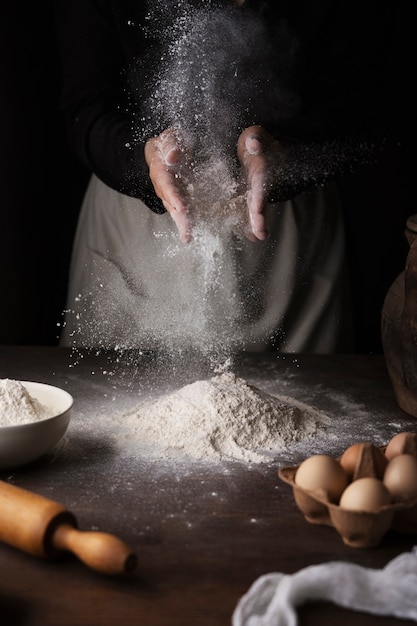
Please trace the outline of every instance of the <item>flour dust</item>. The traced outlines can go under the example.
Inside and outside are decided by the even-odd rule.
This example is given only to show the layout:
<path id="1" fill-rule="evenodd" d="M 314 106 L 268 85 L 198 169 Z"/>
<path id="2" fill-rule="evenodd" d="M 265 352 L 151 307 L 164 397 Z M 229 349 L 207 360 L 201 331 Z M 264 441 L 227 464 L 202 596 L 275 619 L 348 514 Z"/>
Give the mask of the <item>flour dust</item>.
<path id="1" fill-rule="evenodd" d="M 208 156 L 236 158 L 236 144 L 240 131 L 254 123 L 262 124 L 266 119 L 271 124 L 276 124 L 290 117 L 299 105 L 299 99 L 289 87 L 289 75 L 294 62 L 294 53 L 297 42 L 284 21 L 277 24 L 271 33 L 268 22 L 253 11 L 237 8 L 226 2 L 179 0 L 174 4 L 169 0 L 158 0 L 149 4 L 149 11 L 146 19 L 149 45 L 148 54 L 137 66 L 137 80 L 143 83 L 144 77 L 149 77 L 148 98 L 141 106 L 141 116 L 137 125 L 138 136 L 146 138 L 172 127 L 178 129 L 188 142 L 199 162 L 204 162 Z M 159 64 L 151 75 L 146 71 L 159 58 Z M 135 83 L 135 73 L 133 69 L 131 81 Z"/>
<path id="2" fill-rule="evenodd" d="M 247 341 L 245 304 L 239 285 L 245 281 L 238 259 L 247 228 L 246 195 L 236 151 L 237 139 L 243 128 L 269 114 L 284 119 L 293 110 L 295 103 L 283 80 L 277 78 L 277 65 L 286 69 L 292 55 L 294 43 L 284 27 L 272 55 L 272 40 L 266 24 L 252 12 L 242 11 L 228 3 L 179 1 L 174 4 L 161 0 L 151 4 L 144 24 L 148 40 L 147 53 L 130 69 L 129 78 L 134 91 L 136 81 L 148 95 L 138 106 L 135 116 L 136 141 L 143 142 L 168 128 L 174 128 L 191 158 L 178 174 L 178 180 L 192 208 L 193 222 L 193 241 L 187 245 L 180 243 L 176 229 L 155 228 L 149 236 L 154 238 L 158 248 L 150 262 L 142 258 L 138 252 L 137 267 L 149 263 L 149 273 L 155 282 L 135 291 L 146 296 L 138 298 L 134 292 L 135 276 L 126 277 L 125 285 L 111 284 L 104 271 L 102 281 L 99 275 L 95 292 L 80 294 L 73 312 L 67 311 L 80 331 L 73 332 L 72 344 L 124 350 L 136 347 L 145 350 L 163 349 L 175 355 L 196 351 L 218 367 L 232 354 L 242 349 Z M 115 253 L 113 265 L 124 267 Z M 176 268 L 175 276 L 171 277 L 171 268 Z M 155 58 L 161 61 L 155 69 Z M 245 293 L 252 292 L 246 284 Z"/>
<path id="3" fill-rule="evenodd" d="M 136 454 L 144 454 L 157 459 L 192 459 L 202 461 L 217 462 L 225 459 L 256 463 L 271 461 L 276 453 L 287 449 L 290 445 L 313 437 L 324 430 L 328 422 L 326 417 L 309 407 L 292 399 L 268 394 L 229 371 L 205 380 L 199 380 L 185 386 L 173 393 L 138 407 L 120 418 L 120 423 L 126 435 L 121 444 L 125 453 L 130 450 Z"/>
<path id="4" fill-rule="evenodd" d="M 159 216 L 161 225 L 154 227 L 148 238 L 155 244 L 152 254 L 137 247 L 130 254 L 133 266 L 126 268 L 126 246 L 96 256 L 98 266 L 89 269 L 96 280 L 87 293 L 80 293 L 65 317 L 71 322 L 70 345 L 77 347 L 146 351 L 162 350 L 181 357 L 190 351 L 197 352 L 217 367 L 231 355 L 243 350 L 262 349 L 269 344 L 281 345 L 280 318 L 266 328 L 256 328 L 256 337 L 250 336 L 249 329 L 253 321 L 262 317 L 268 268 L 260 263 L 255 272 L 242 269 L 245 261 L 249 267 L 257 253 L 247 249 L 246 183 L 237 156 L 237 140 L 243 129 L 255 123 L 273 128 L 295 117 L 301 101 L 292 88 L 291 74 L 298 44 L 284 21 L 271 24 L 255 12 L 224 2 L 181 0 L 159 0 L 150 4 L 143 26 L 147 41 L 146 52 L 128 71 L 132 101 L 135 141 L 140 144 L 172 127 L 191 157 L 178 173 L 178 182 L 189 201 L 194 221 L 193 241 L 186 245 L 180 243 L 175 226 L 165 227 L 167 216 Z M 279 177 L 287 195 L 286 185 L 296 190 L 300 181 L 302 190 L 324 169 L 330 172 L 337 160 L 335 148 L 309 145 L 301 155 L 299 142 L 289 153 Z M 132 242 L 135 231 L 148 227 L 139 221 L 137 227 L 132 228 Z M 122 204 L 113 214 L 123 215 L 126 207 Z M 147 95 L 135 103 L 135 93 Z M 118 273 L 114 284 L 108 272 Z M 143 285 L 138 277 L 139 268 L 142 272 Z M 272 246 L 271 241 L 256 245 Z M 115 217 L 115 232 L 119 226 Z"/>

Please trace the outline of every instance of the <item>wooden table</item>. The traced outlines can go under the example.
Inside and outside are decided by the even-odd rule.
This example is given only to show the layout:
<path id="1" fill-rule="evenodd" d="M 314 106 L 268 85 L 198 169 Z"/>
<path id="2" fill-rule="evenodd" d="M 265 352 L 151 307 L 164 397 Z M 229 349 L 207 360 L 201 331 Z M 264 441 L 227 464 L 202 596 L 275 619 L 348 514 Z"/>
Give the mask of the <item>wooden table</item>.
<path id="1" fill-rule="evenodd" d="M 82 530 L 98 529 L 117 534 L 138 553 L 138 571 L 128 579 L 103 576 L 91 570 L 69 553 L 54 561 L 41 561 L 6 545 L 0 545 L 0 606 L 1 624 L 17 626 L 218 626 L 230 624 L 235 604 L 259 576 L 274 571 L 290 574 L 306 566 L 338 559 L 378 568 L 416 543 L 416 537 L 389 532 L 377 548 L 356 549 L 346 546 L 333 528 L 307 524 L 294 502 L 291 489 L 276 477 L 279 464 L 293 464 L 302 458 L 301 447 L 274 462 L 253 465 L 228 461 L 216 464 L 190 463 L 188 467 L 150 462 L 137 456 L 127 458 L 114 448 L 112 437 L 101 425 L 100 415 L 107 411 L 117 416 L 119 408 L 145 397 L 150 388 L 153 394 L 175 388 L 203 374 L 181 362 L 150 365 L 150 355 L 124 359 L 116 366 L 111 355 L 75 354 L 64 348 L 0 346 L 0 377 L 43 382 L 62 387 L 74 396 L 73 418 L 62 445 L 32 465 L 0 473 L 0 478 L 58 501 L 74 513 Z M 266 391 L 287 394 L 328 413 L 338 436 L 329 440 L 326 450 L 319 441 L 316 450 L 336 455 L 352 442 L 372 439 L 379 446 L 400 430 L 416 429 L 417 421 L 397 408 L 382 356 L 345 355 L 325 356 L 246 355 L 236 360 L 235 371 Z M 403 626 L 412 622 L 356 613 L 328 604 L 309 604 L 299 609 L 300 625 L 346 624 Z"/>

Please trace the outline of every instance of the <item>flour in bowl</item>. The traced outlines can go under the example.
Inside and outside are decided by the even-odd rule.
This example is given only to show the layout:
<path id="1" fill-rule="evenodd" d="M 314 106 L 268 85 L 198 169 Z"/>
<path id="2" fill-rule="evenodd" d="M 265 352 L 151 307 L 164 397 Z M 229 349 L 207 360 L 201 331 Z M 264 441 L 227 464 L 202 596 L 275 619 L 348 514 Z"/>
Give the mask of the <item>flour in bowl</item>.
<path id="1" fill-rule="evenodd" d="M 255 462 L 271 460 L 275 451 L 282 451 L 291 444 L 313 436 L 322 430 L 327 423 L 326 418 L 309 407 L 292 399 L 269 395 L 229 371 L 206 380 L 200 380 L 185 386 L 177 391 L 138 408 L 123 417 L 123 425 L 128 433 L 126 445 L 144 444 L 151 455 L 165 459 L 183 456 L 199 460 L 213 461 L 228 459 Z"/>
<path id="2" fill-rule="evenodd" d="M 27 391 L 26 388 L 20 381 L 9 379 L 0 379 L 0 426 L 12 426 L 24 424 L 44 419 L 53 415 L 54 413 L 52 409 L 43 405 Z"/>

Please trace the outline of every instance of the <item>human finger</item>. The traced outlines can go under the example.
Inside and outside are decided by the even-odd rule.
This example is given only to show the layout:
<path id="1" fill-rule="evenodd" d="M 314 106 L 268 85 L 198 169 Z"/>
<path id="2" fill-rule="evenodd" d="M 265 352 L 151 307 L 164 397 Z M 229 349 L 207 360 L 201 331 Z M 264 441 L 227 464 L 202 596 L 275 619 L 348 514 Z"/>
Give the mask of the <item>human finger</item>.
<path id="1" fill-rule="evenodd" d="M 159 136 L 148 141 L 145 147 L 145 155 L 149 169 L 149 175 L 154 187 L 155 192 L 175 222 L 179 231 L 180 239 L 186 242 L 191 239 L 191 222 L 189 216 L 188 201 L 181 185 L 180 168 L 185 161 L 185 157 L 174 135 L 168 132 L 164 132 Z"/>
<path id="2" fill-rule="evenodd" d="M 240 137 L 238 145 L 238 155 L 244 170 L 247 183 L 247 207 L 250 231 L 254 239 L 259 240 L 265 240 L 268 236 L 265 219 L 264 210 L 266 203 L 266 194 L 268 171 L 268 163 L 265 148 L 265 137 L 261 128 L 256 126 L 246 130 Z"/>

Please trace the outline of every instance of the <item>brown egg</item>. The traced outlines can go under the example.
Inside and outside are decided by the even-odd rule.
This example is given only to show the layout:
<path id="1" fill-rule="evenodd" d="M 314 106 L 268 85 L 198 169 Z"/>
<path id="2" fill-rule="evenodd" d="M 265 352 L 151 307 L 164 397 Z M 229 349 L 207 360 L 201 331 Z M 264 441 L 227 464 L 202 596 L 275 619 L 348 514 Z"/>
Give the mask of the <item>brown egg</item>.
<path id="1" fill-rule="evenodd" d="M 382 479 L 388 461 L 384 454 L 379 448 L 368 442 L 364 443 L 356 443 L 347 448 L 340 458 L 340 463 L 345 470 L 351 480 L 366 476 L 370 476 Z"/>
<path id="2" fill-rule="evenodd" d="M 417 449 L 417 433 L 404 431 L 397 434 L 389 441 L 385 450 L 385 456 L 389 461 L 396 456 L 400 454 L 407 453 L 414 454 Z"/>
<path id="3" fill-rule="evenodd" d="M 403 501 L 412 499 L 417 497 L 417 458 L 412 455 L 406 454 L 400 454 L 390 460 L 385 471 L 383 481 L 388 490 L 389 490 L 394 501 Z"/>
<path id="4" fill-rule="evenodd" d="M 316 491 L 321 489 L 325 491 L 330 501 L 337 502 L 348 482 L 348 478 L 346 473 L 337 460 L 325 454 L 318 454 L 310 457 L 303 461 L 298 468 L 295 475 L 295 483 L 304 489 L 311 491 Z"/>
<path id="5" fill-rule="evenodd" d="M 339 504 L 340 507 L 347 510 L 367 512 L 378 512 L 382 507 L 391 504 L 391 494 L 381 480 L 373 477 L 364 477 L 356 480 L 349 484 L 344 491 L 341 496 Z"/>
<path id="6" fill-rule="evenodd" d="M 348 447 L 346 450 L 345 450 L 340 458 L 340 464 L 343 468 L 349 477 L 352 477 L 354 473 L 360 456 L 363 449 L 363 443 L 356 443 Z"/>

